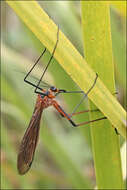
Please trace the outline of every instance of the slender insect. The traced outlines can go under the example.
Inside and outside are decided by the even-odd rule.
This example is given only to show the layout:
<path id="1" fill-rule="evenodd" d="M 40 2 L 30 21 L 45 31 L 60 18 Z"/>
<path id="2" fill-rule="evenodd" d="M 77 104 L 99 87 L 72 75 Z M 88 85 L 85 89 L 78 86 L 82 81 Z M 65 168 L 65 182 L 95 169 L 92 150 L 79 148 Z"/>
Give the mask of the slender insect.
<path id="1" fill-rule="evenodd" d="M 27 74 L 24 79 L 24 81 L 30 85 L 34 86 L 35 88 L 34 92 L 38 94 L 33 114 L 28 127 L 21 142 L 20 148 L 17 161 L 17 166 L 19 174 L 23 175 L 24 174 L 30 169 L 34 156 L 35 150 L 37 145 L 39 134 L 41 116 L 44 109 L 50 106 L 52 106 L 59 112 L 61 116 L 66 118 L 72 125 L 72 126 L 76 127 L 104 119 L 106 119 L 106 117 L 101 118 L 94 120 L 77 124 L 72 120 L 72 116 L 79 114 L 80 114 L 90 111 L 88 110 L 79 112 L 75 112 L 79 106 L 87 96 L 88 94 L 92 89 L 96 83 L 98 76 L 96 73 L 95 79 L 90 89 L 85 93 L 82 91 L 68 91 L 63 89 L 59 89 L 53 86 L 48 85 L 47 83 L 42 81 L 42 79 L 46 71 L 50 64 L 56 50 L 59 38 L 59 27 L 58 27 L 56 43 L 49 61 L 37 85 L 27 80 L 28 75 L 29 75 L 46 51 L 46 47 L 44 50 L 41 55 Z M 77 106 L 76 106 L 71 114 L 67 114 L 55 99 L 56 96 L 60 94 L 61 93 L 82 93 L 83 97 Z M 44 86 L 48 88 L 48 89 L 39 88 L 40 82 L 43 82 Z"/>

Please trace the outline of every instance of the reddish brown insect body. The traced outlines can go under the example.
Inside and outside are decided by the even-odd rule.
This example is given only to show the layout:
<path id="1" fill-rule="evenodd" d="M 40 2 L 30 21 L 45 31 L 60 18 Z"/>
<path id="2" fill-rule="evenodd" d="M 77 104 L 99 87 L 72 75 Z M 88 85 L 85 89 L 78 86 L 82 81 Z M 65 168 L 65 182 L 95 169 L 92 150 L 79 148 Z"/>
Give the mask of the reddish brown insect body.
<path id="1" fill-rule="evenodd" d="M 43 98 L 38 93 L 38 96 L 36 102 L 35 107 L 31 120 L 27 129 L 25 133 L 21 143 L 19 152 L 18 157 L 17 167 L 19 172 L 19 174 L 23 175 L 24 174 L 29 170 L 33 160 L 36 146 L 37 146 L 38 136 L 39 136 L 40 122 L 43 109 L 44 109 L 54 104 L 55 104 L 53 92 L 50 89 L 48 92 L 49 94 Z"/>
<path id="2" fill-rule="evenodd" d="M 52 105 L 59 111 L 62 115 L 70 120 L 69 116 L 66 114 L 54 99 L 55 98 L 55 94 L 58 93 L 58 89 L 54 88 L 56 89 L 54 91 L 50 89 L 47 91 L 47 95 L 43 97 L 39 94 L 38 95 L 36 102 L 35 107 L 31 120 L 27 129 L 25 133 L 21 143 L 19 152 L 18 157 L 17 167 L 19 172 L 19 174 L 23 175 L 24 174 L 29 170 L 33 160 L 35 151 L 37 144 L 39 134 L 40 124 L 41 117 L 43 109 L 44 109 Z M 43 90 L 44 94 L 46 91 Z"/>

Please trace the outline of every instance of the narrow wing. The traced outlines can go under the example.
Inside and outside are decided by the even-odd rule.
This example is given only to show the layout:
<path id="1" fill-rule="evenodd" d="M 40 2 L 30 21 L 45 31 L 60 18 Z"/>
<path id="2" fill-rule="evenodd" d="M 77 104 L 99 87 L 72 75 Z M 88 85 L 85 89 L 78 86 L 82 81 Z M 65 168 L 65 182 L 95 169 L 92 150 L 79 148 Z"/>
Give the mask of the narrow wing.
<path id="1" fill-rule="evenodd" d="M 40 123 L 42 112 L 43 111 L 42 102 L 41 102 L 38 97 L 35 107 L 31 120 L 27 129 L 21 142 L 21 143 L 18 156 L 17 162 L 17 166 L 19 174 L 23 175 L 24 174 L 30 169 L 34 156 L 35 150 L 36 148 L 39 135 Z"/>

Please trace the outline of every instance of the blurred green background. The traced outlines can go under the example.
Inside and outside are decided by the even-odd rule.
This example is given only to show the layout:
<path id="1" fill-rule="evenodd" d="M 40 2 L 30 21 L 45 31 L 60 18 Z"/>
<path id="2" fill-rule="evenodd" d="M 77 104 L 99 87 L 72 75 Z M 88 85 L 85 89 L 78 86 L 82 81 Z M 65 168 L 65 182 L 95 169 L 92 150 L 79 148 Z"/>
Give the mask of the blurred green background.
<path id="1" fill-rule="evenodd" d="M 96 184 L 91 145 L 89 126 L 87 125 L 83 127 L 75 129 L 52 108 L 49 108 L 43 112 L 41 123 L 40 137 L 32 167 L 30 171 L 24 176 L 19 175 L 16 167 L 18 150 L 21 140 L 28 125 L 33 111 L 36 98 L 36 94 L 34 94 L 34 88 L 23 82 L 23 78 L 40 54 L 44 48 L 42 44 L 38 40 L 27 28 L 20 20 L 10 7 L 5 2 L 1 2 L 2 6 L 2 34 L 1 75 L 1 130 L 2 134 L 1 139 L 1 153 L 2 171 L 1 175 L 2 183 L 2 189 L 26 189 L 65 188 L 93 188 Z M 63 32 L 75 46 L 79 52 L 83 55 L 83 49 L 82 40 L 80 2 L 78 1 L 55 1 L 51 2 L 39 1 L 39 3 L 48 14 L 60 28 Z M 115 7 L 111 6 L 111 26 L 113 50 L 115 70 L 116 88 L 118 92 L 118 99 L 122 106 L 126 109 L 126 47 L 125 18 Z M 53 59 L 52 63 L 45 76 L 45 81 L 60 88 L 63 88 L 69 90 L 76 90 L 80 88 L 73 82 L 57 62 Z M 67 94 L 59 96 L 57 100 L 67 113 L 71 112 L 76 104 L 80 101 L 81 97 L 80 95 L 69 95 Z M 30 80 L 38 79 L 51 55 L 47 51 L 45 55 L 42 59 L 31 75 Z M 87 112 L 85 115 L 75 117 L 75 122 L 87 121 L 89 120 Z M 79 111 L 87 109 L 87 100 L 80 106 Z M 123 139 L 121 139 L 121 147 L 123 143 Z"/>

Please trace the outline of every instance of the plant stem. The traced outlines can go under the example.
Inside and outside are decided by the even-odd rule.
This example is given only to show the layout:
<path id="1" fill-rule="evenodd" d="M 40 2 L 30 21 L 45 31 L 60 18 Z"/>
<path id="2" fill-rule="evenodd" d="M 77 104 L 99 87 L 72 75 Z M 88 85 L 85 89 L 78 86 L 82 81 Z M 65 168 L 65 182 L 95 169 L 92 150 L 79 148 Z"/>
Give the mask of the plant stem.
<path id="1" fill-rule="evenodd" d="M 115 92 L 114 71 L 114 68 L 112 56 L 112 42 L 111 37 L 110 20 L 109 7 L 106 2 L 95 1 L 93 2 L 86 1 L 81 3 L 82 9 L 82 24 L 84 41 L 85 55 L 87 61 L 94 70 L 99 76 L 104 83 L 108 88 L 112 94 Z M 97 185 L 98 189 L 123 189 L 123 183 L 121 165 L 120 151 L 119 142 L 119 138 L 111 124 L 108 120 L 102 120 L 91 124 L 91 128 L 92 144 L 94 160 L 96 176 Z M 91 112 L 90 115 L 91 120 L 96 118 L 103 117 L 102 113 L 96 113 Z M 95 105 L 90 101 L 90 110 L 96 109 Z"/>

